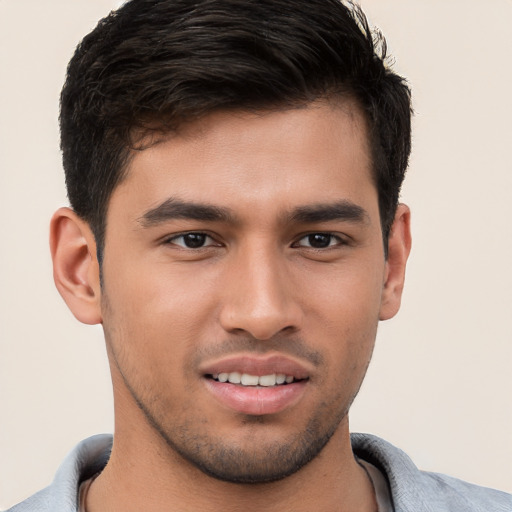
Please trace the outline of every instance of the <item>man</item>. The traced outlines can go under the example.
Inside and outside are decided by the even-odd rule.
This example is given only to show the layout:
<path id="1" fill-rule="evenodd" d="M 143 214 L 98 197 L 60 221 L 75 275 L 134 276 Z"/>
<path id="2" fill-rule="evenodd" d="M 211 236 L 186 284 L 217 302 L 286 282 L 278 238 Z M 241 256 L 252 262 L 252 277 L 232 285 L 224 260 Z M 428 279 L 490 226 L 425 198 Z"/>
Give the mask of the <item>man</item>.
<path id="1" fill-rule="evenodd" d="M 62 146 L 71 208 L 58 210 L 52 220 L 51 243 L 56 285 L 75 316 L 82 322 L 103 324 L 114 389 L 116 425 L 114 439 L 99 437 L 84 441 L 63 464 L 52 486 L 11 510 L 23 510 L 315 510 L 511 510 L 511 497 L 444 477 L 419 472 L 403 453 L 374 436 L 349 436 L 348 411 L 362 381 L 371 356 L 378 321 L 393 317 L 399 307 L 410 242 L 409 209 L 397 201 L 410 150 L 410 94 L 402 79 L 385 68 L 362 14 L 335 1 L 223 1 L 132 1 L 106 19 L 82 42 L 71 63 L 62 96 Z"/>

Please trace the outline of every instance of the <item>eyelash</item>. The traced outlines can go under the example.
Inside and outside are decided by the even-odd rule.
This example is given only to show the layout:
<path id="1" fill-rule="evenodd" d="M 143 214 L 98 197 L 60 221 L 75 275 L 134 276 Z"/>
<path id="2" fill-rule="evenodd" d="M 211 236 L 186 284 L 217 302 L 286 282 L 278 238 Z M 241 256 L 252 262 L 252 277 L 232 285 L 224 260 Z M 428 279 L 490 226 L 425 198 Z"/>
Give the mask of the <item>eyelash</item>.
<path id="1" fill-rule="evenodd" d="M 173 244 L 185 250 L 194 250 L 205 249 L 211 247 L 218 246 L 222 245 L 220 243 L 216 242 L 212 236 L 204 232 L 196 231 L 192 231 L 179 234 L 165 239 L 163 243 L 169 244 Z M 208 239 L 214 242 L 207 245 L 200 245 L 196 247 L 190 247 L 185 245 L 185 243 L 181 244 L 177 243 L 177 240 L 182 239 L 187 236 L 204 237 L 205 240 Z"/>
<path id="2" fill-rule="evenodd" d="M 342 237 L 340 235 L 329 232 L 313 232 L 301 236 L 298 240 L 293 243 L 291 247 L 298 248 L 306 248 L 320 251 L 329 249 L 338 246 L 347 245 L 348 242 Z M 206 249 L 210 247 L 219 247 L 222 245 L 215 241 L 213 237 L 207 233 L 198 231 L 192 231 L 178 234 L 164 240 L 164 243 L 169 244 L 173 244 L 185 250 L 194 250 Z M 321 247 L 314 247 L 312 244 L 312 237 L 328 237 L 328 245 Z M 199 242 L 203 241 L 203 244 L 199 245 L 195 247 L 187 246 L 184 240 L 187 236 L 193 237 L 189 241 L 193 242 L 195 237 L 199 239 Z M 300 242 L 308 238 L 308 245 L 301 245 Z M 209 239 L 210 241 L 209 245 L 204 245 L 204 242 Z M 178 239 L 184 239 L 182 243 L 176 243 Z M 332 244 L 333 240 L 337 243 Z"/>
<path id="3" fill-rule="evenodd" d="M 318 250 L 325 250 L 330 249 L 334 247 L 340 246 L 347 245 L 348 242 L 340 235 L 329 232 L 313 232 L 304 235 L 296 242 L 293 245 L 293 247 L 305 247 L 309 249 Z M 329 242 L 327 246 L 323 247 L 315 247 L 311 245 L 312 237 L 319 237 L 329 237 Z M 300 242 L 305 239 L 308 239 L 309 245 L 299 245 Z M 336 241 L 336 244 L 330 244 L 334 241 Z"/>

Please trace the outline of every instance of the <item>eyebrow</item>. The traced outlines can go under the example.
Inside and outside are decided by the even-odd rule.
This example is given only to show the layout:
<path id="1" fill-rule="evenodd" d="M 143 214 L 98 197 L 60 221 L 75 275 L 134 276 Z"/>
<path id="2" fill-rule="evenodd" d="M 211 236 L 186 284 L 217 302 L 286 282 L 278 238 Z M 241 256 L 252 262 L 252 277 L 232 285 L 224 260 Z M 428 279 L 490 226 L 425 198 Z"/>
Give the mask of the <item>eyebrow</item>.
<path id="1" fill-rule="evenodd" d="M 179 219 L 187 219 L 212 222 L 216 221 L 227 222 L 233 222 L 234 218 L 229 209 L 207 204 L 183 201 L 176 198 L 169 198 L 159 205 L 145 212 L 138 220 L 143 227 L 150 227 L 170 220 Z"/>
<path id="2" fill-rule="evenodd" d="M 310 205 L 296 208 L 292 212 L 290 216 L 291 221 L 303 223 L 311 223 L 332 221 L 337 220 L 361 223 L 369 223 L 370 217 L 366 210 L 360 206 L 348 200 L 343 200 L 333 203 Z"/>
<path id="3" fill-rule="evenodd" d="M 166 200 L 159 205 L 145 212 L 138 220 L 143 227 L 149 227 L 175 219 L 186 219 L 211 222 L 227 222 L 234 223 L 236 219 L 231 210 L 210 204 L 190 202 L 171 197 Z M 298 207 L 285 216 L 285 220 L 290 222 L 307 223 L 326 222 L 336 220 L 364 223 L 368 223 L 370 218 L 367 212 L 360 206 L 348 200 L 342 200 L 337 202 L 316 204 Z"/>

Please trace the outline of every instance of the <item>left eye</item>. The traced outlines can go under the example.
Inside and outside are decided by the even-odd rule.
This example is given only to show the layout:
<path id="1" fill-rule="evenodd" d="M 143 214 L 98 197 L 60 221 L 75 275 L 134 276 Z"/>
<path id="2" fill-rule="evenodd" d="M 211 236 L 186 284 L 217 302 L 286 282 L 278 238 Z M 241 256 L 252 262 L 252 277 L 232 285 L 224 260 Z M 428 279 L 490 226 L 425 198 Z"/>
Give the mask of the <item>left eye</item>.
<path id="1" fill-rule="evenodd" d="M 212 237 L 204 233 L 198 232 L 189 232 L 191 233 L 186 233 L 173 237 L 168 240 L 168 243 L 172 243 L 180 247 L 188 249 L 196 249 L 216 245 L 216 244 Z"/>
<path id="2" fill-rule="evenodd" d="M 329 233 L 312 233 L 300 239 L 296 244 L 296 246 L 303 247 L 308 247 L 318 249 L 322 249 L 339 245 L 343 243 L 340 237 Z"/>

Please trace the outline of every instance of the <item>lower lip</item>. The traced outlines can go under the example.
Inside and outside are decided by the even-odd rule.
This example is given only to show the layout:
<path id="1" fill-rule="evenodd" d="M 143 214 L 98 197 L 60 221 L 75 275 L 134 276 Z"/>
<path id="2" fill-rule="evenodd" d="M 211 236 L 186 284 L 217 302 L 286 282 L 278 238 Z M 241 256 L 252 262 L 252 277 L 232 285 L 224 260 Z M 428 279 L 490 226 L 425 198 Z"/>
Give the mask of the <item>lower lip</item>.
<path id="1" fill-rule="evenodd" d="M 208 389 L 220 403 L 237 412 L 250 415 L 265 415 L 278 413 L 290 407 L 299 401 L 305 390 L 307 382 L 306 380 L 271 387 L 251 386 L 245 386 L 228 383 L 222 383 L 210 378 L 205 378 L 205 382 Z"/>

